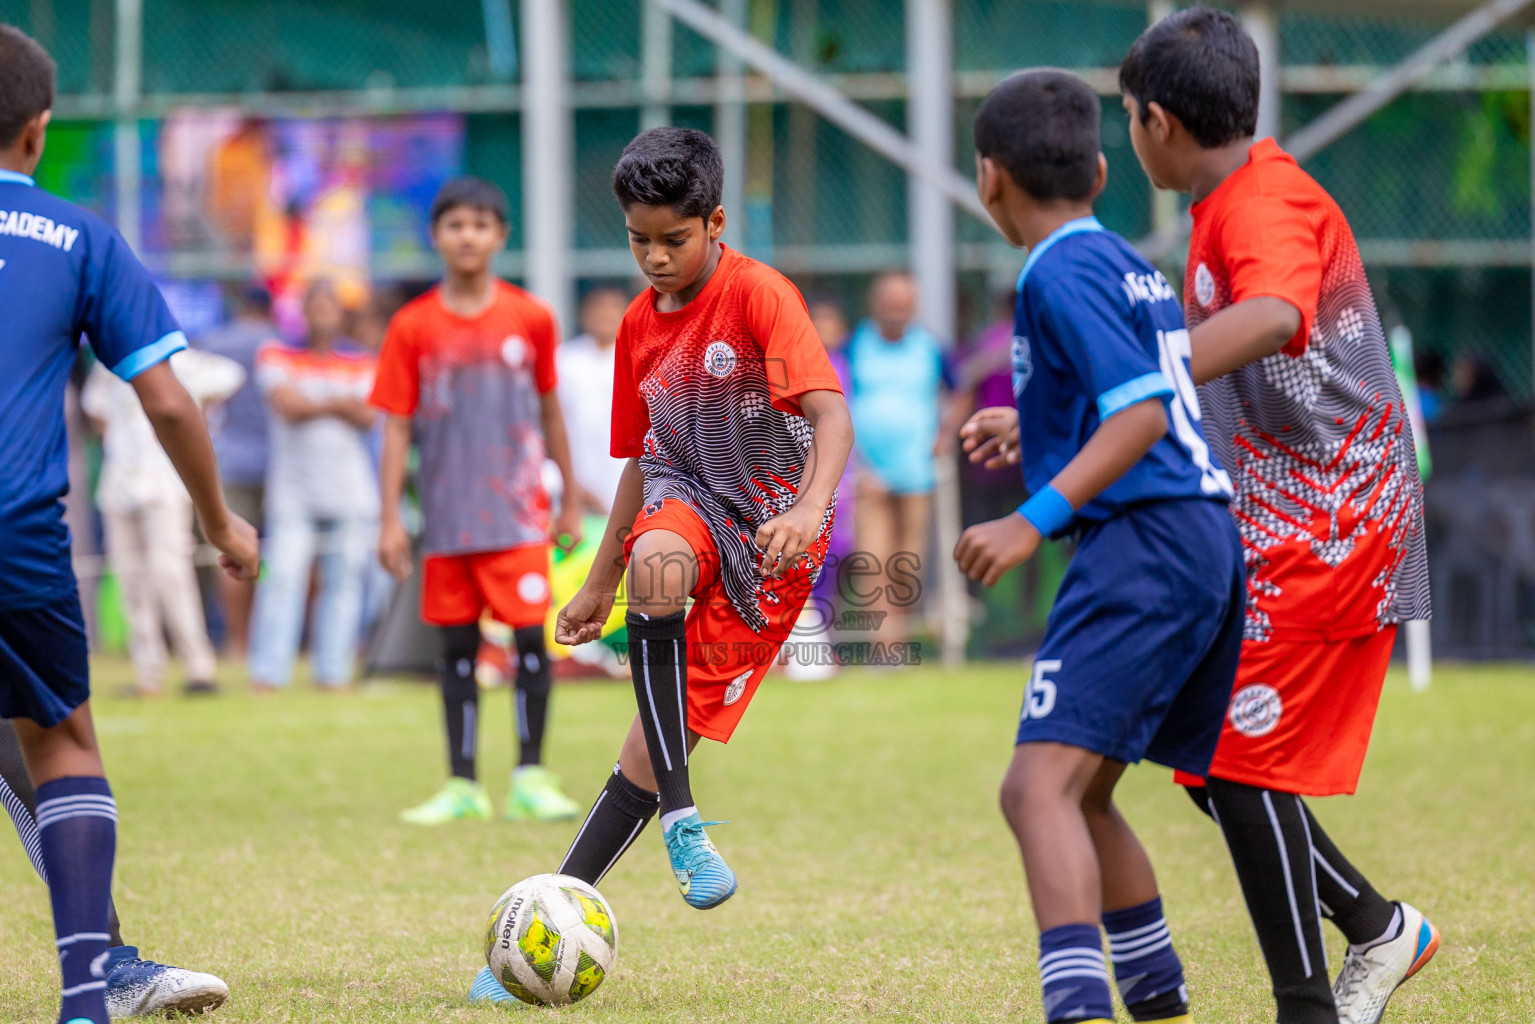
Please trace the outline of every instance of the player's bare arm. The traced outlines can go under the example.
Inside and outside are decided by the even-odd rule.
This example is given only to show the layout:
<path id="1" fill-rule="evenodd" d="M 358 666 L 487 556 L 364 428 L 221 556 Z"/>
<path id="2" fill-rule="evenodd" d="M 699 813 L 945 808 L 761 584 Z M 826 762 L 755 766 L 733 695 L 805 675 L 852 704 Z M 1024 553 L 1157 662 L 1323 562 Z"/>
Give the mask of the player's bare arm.
<path id="1" fill-rule="evenodd" d="M 625 571 L 624 538 L 644 505 L 643 476 L 637 459 L 630 458 L 620 478 L 606 527 L 587 579 L 580 590 L 560 612 L 557 618 L 555 640 L 562 645 L 577 646 L 598 639 L 610 612 Z"/>
<path id="2" fill-rule="evenodd" d="M 970 462 L 983 465 L 990 470 L 1019 465 L 1021 456 L 1018 414 L 1016 408 L 1009 406 L 982 408 L 971 415 L 959 430 L 962 448 L 968 455 Z"/>
<path id="3" fill-rule="evenodd" d="M 803 414 L 815 431 L 798 499 L 789 510 L 763 524 L 756 533 L 755 542 L 764 553 L 761 565 L 765 575 L 781 578 L 819 536 L 824 517 L 846 465 L 854 441 L 851 417 L 843 395 L 836 391 L 808 391 L 797 397 Z"/>
<path id="4" fill-rule="evenodd" d="M 390 414 L 386 416 L 379 473 L 381 493 L 381 504 L 378 555 L 381 566 L 397 580 L 402 580 L 409 576 L 412 566 L 410 539 L 400 516 L 400 505 L 402 501 L 407 458 L 411 440 L 411 422 L 409 417 Z"/>
<path id="5" fill-rule="evenodd" d="M 218 467 L 202 409 L 173 373 L 169 361 L 162 361 L 132 379 L 132 384 L 160 442 L 187 489 L 206 538 L 220 551 L 219 564 L 234 579 L 255 579 L 259 570 L 259 547 L 255 528 L 228 509 L 222 493 Z"/>
<path id="6" fill-rule="evenodd" d="M 556 391 L 540 395 L 540 413 L 547 454 L 555 463 L 561 475 L 563 485 L 560 509 L 553 524 L 553 538 L 556 546 L 568 553 L 582 541 L 582 489 L 575 478 L 565 422 Z"/>
<path id="7" fill-rule="evenodd" d="M 1132 405 L 1102 423 L 1075 457 L 1051 480 L 1051 485 L 1065 497 L 1073 509 L 1080 509 L 1136 464 L 1167 431 L 1167 415 L 1160 396 Z M 953 554 L 962 571 L 987 587 L 993 586 L 1006 571 L 1032 558 L 1042 539 L 1038 530 L 1022 515 L 1016 512 L 999 519 L 973 526 L 964 532 Z"/>
<path id="8" fill-rule="evenodd" d="M 1271 296 L 1256 296 L 1222 310 L 1191 330 L 1191 374 L 1196 384 L 1202 384 L 1278 352 L 1292 339 L 1302 324 L 1301 312 L 1289 301 Z"/>

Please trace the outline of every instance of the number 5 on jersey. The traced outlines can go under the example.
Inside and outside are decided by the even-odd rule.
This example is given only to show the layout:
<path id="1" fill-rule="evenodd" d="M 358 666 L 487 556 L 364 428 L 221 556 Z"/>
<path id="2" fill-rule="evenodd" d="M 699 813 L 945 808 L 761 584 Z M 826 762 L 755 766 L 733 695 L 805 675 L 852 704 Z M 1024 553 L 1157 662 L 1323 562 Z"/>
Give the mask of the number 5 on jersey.
<path id="1" fill-rule="evenodd" d="M 1035 660 L 1032 676 L 1026 690 L 1022 718 L 1041 719 L 1049 715 L 1055 706 L 1057 693 L 1057 686 L 1046 674 L 1060 671 L 1063 663 L 1058 659 Z"/>

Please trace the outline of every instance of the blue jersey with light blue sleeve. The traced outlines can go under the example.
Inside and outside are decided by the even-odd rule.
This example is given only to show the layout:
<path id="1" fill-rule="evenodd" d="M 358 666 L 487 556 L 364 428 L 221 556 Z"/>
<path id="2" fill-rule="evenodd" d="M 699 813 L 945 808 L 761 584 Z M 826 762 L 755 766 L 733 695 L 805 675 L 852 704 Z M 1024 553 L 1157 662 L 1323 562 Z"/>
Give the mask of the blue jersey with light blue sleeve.
<path id="1" fill-rule="evenodd" d="M 1231 496 L 1230 479 L 1214 460 L 1201 432 L 1198 396 L 1188 369 L 1189 341 L 1179 296 L 1159 273 L 1119 236 L 1104 229 L 1094 216 L 1065 223 L 1031 250 L 1018 282 L 1012 357 L 1013 388 L 1019 414 L 1022 470 L 1026 489 L 1037 495 L 1075 457 L 1102 422 L 1138 402 L 1160 397 L 1168 413 L 1169 430 L 1136 465 L 1080 510 L 1064 531 L 1115 517 L 1131 506 L 1147 502 L 1198 498 L 1227 502 Z"/>
<path id="2" fill-rule="evenodd" d="M 0 586 L 0 608 L 38 608 L 69 592 L 74 585 L 62 500 L 68 486 L 64 393 L 81 335 L 87 337 L 97 357 L 120 377 L 128 381 L 186 346 L 186 340 L 154 283 L 118 233 L 98 217 L 40 189 L 25 175 L 0 169 L 0 397 Z"/>

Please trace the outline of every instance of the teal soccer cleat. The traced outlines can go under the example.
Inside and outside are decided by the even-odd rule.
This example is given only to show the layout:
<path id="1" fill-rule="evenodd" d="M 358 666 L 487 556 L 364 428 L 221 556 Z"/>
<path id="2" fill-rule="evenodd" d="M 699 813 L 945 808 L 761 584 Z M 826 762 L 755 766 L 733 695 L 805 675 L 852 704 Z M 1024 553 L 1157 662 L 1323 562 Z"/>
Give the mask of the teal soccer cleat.
<path id="1" fill-rule="evenodd" d="M 724 822 L 703 822 L 696 812 L 675 823 L 663 836 L 681 894 L 686 902 L 696 909 L 709 909 L 720 905 L 735 893 L 737 885 L 734 873 L 724 861 L 706 834 L 704 827 Z"/>
<path id="2" fill-rule="evenodd" d="M 516 1002 L 516 998 L 507 991 L 496 978 L 488 966 L 481 968 L 472 983 L 468 997 L 470 1002 L 482 1002 L 486 1001 L 495 1003 Z"/>

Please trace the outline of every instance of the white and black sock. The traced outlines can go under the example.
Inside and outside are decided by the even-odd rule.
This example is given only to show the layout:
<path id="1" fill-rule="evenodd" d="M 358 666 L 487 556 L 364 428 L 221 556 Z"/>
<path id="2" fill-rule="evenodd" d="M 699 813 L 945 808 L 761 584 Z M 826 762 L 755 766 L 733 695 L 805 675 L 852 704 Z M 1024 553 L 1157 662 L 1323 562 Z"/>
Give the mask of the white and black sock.
<path id="1" fill-rule="evenodd" d="M 552 688 L 550 664 L 547 652 L 544 626 L 539 625 L 519 628 L 513 633 L 517 663 L 515 699 L 516 726 L 520 745 L 519 767 L 542 764 L 542 749 Z"/>
<path id="2" fill-rule="evenodd" d="M 477 622 L 465 625 L 441 627 L 443 656 L 439 666 L 439 679 L 442 693 L 450 772 L 453 776 L 470 780 L 476 780 L 477 717 L 479 692 L 474 672 L 480 641 L 480 632 Z"/>
<path id="3" fill-rule="evenodd" d="M 559 873 L 571 875 L 594 886 L 600 881 L 638 837 L 659 806 L 658 796 L 631 783 L 615 765 L 607 784 L 594 803 L 558 869 Z"/>
<path id="4" fill-rule="evenodd" d="M 688 765 L 687 706 L 687 677 L 685 616 L 682 610 L 665 616 L 651 616 L 631 611 L 626 615 L 630 663 L 639 713 L 658 787 L 664 829 L 671 823 L 666 819 L 678 811 L 691 811 L 694 803 L 690 790 Z"/>

